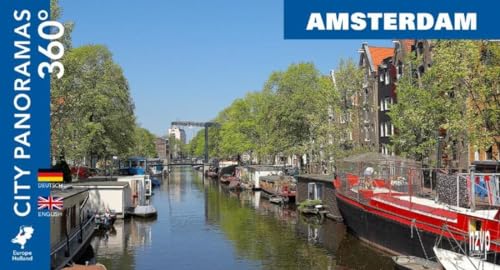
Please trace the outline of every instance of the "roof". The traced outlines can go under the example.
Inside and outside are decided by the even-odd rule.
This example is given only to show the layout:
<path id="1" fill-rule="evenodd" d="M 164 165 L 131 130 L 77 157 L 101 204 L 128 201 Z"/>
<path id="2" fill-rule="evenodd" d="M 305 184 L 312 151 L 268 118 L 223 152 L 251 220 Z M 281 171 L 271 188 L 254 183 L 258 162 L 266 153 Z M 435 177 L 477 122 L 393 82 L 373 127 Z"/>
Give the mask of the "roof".
<path id="1" fill-rule="evenodd" d="M 81 193 L 87 192 L 89 190 L 86 188 L 74 188 L 71 186 L 67 186 L 67 188 L 63 189 L 52 189 L 51 191 L 51 195 L 54 196 L 59 197 L 68 198 L 72 197 Z"/>
<path id="2" fill-rule="evenodd" d="M 73 183 L 73 186 L 78 187 L 95 187 L 99 186 L 112 187 L 124 187 L 128 185 L 128 183 L 127 182 L 111 181 L 79 181 L 81 182 Z"/>
<path id="3" fill-rule="evenodd" d="M 373 63 L 375 70 L 381 63 L 382 65 L 383 60 L 394 55 L 394 48 L 383 47 L 379 47 L 367 46 L 369 50 L 370 55 L 372 59 L 372 63 Z"/>
<path id="4" fill-rule="evenodd" d="M 246 169 L 257 171 L 281 171 L 285 168 L 283 166 L 279 166 L 265 165 L 250 165 L 245 167 L 248 168 Z"/>
<path id="5" fill-rule="evenodd" d="M 284 181 L 288 180 L 289 181 L 294 181 L 294 178 L 291 176 L 283 176 L 273 175 L 269 175 L 267 176 L 261 176 L 260 175 L 259 180 L 269 182 Z"/>
<path id="6" fill-rule="evenodd" d="M 332 183 L 334 179 L 334 175 L 329 175 L 311 174 L 302 174 L 298 176 L 298 180 L 300 181 L 304 181 L 308 182 L 312 181 L 319 182 L 317 181 L 323 182 L 327 182 Z"/>

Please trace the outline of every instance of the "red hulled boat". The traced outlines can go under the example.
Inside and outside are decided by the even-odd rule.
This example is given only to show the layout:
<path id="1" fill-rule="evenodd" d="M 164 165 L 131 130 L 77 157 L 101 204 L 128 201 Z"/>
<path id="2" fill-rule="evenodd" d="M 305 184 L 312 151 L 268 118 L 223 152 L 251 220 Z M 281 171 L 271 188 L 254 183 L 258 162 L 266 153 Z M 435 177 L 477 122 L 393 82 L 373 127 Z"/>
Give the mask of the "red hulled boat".
<path id="1" fill-rule="evenodd" d="M 462 190 L 466 185 L 469 192 L 461 197 L 458 192 L 452 201 L 457 202 L 454 206 L 423 195 L 422 190 L 423 177 L 421 168 L 417 162 L 396 157 L 370 153 L 344 160 L 339 167 L 337 177 L 334 181 L 338 206 L 345 222 L 349 229 L 358 237 L 393 254 L 418 256 L 424 258 L 435 258 L 433 250 L 437 239 L 441 239 L 440 243 L 447 249 L 453 249 L 459 246 L 471 256 L 482 258 L 496 263 L 500 263 L 500 224 L 498 207 L 489 205 L 489 209 L 473 210 L 475 203 L 474 189 L 470 190 L 471 184 L 466 175 L 458 176 L 455 187 L 450 185 L 450 192 Z M 490 192 L 489 197 L 498 195 Z M 496 180 L 495 185 L 499 186 Z"/>

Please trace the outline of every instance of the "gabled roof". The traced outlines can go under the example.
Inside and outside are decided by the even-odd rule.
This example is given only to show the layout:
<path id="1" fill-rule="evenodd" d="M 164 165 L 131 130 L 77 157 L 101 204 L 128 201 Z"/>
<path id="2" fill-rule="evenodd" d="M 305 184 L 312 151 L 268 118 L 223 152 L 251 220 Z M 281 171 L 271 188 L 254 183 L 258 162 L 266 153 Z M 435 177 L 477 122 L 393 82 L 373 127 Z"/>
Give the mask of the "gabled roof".
<path id="1" fill-rule="evenodd" d="M 394 48 L 380 47 L 376 47 L 368 46 L 374 67 L 376 69 L 381 63 L 382 65 L 383 60 L 394 55 Z"/>
<path id="2" fill-rule="evenodd" d="M 386 47 L 380 47 L 370 46 L 366 43 L 363 43 L 361 52 L 362 52 L 361 58 L 362 57 L 366 57 L 368 61 L 371 72 L 377 72 L 378 68 L 378 66 L 382 63 L 384 59 L 394 56 L 394 48 Z M 362 63 L 361 60 L 360 63 Z"/>

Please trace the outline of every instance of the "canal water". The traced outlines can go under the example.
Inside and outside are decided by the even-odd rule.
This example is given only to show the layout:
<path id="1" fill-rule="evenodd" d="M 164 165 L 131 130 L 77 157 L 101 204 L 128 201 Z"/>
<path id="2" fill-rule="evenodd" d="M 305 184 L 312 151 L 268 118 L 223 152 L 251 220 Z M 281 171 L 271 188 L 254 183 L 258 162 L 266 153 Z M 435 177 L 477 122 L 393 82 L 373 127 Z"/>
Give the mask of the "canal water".
<path id="1" fill-rule="evenodd" d="M 327 219 L 322 221 L 316 218 L 305 219 L 292 208 L 285 208 L 272 204 L 260 197 L 259 192 L 232 193 L 226 190 L 215 181 L 210 179 L 203 180 L 200 173 L 195 171 L 190 167 L 181 167 L 173 170 L 168 180 L 164 179 L 160 188 L 154 190 L 153 203 L 158 211 L 158 217 L 150 220 L 138 219 L 119 220 L 115 223 L 113 231 L 95 236 L 91 243 L 96 261 L 105 265 L 109 270 L 198 269 L 302 269 L 394 269 L 391 258 L 365 245 L 346 232 L 344 225 Z"/>

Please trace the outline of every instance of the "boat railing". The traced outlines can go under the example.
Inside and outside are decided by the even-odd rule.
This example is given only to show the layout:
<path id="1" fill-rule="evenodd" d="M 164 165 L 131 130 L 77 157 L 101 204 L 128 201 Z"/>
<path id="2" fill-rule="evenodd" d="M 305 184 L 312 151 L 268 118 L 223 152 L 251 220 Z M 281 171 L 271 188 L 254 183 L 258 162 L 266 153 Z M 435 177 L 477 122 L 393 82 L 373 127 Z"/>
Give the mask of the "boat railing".
<path id="1" fill-rule="evenodd" d="M 53 248 L 50 254 L 51 256 L 51 264 L 54 268 L 62 264 L 64 265 L 64 262 L 69 262 L 78 250 L 78 246 L 81 245 L 85 238 L 86 240 L 93 235 L 95 229 L 94 220 L 94 215 L 88 217 L 88 218 L 84 224 L 80 224 L 78 231 L 75 231 L 71 234 L 66 233 L 65 238 L 60 244 Z"/>
<path id="2" fill-rule="evenodd" d="M 437 192 L 439 200 L 447 204 L 459 207 L 463 207 L 475 209 L 477 207 L 492 207 L 496 208 L 500 207 L 500 191 L 499 187 L 500 181 L 500 173 L 477 173 L 473 169 L 468 173 L 447 174 L 441 173 L 437 173 L 438 181 Z"/>
<path id="3" fill-rule="evenodd" d="M 353 161 L 348 161 L 340 162 L 337 171 L 337 178 L 340 184 L 340 192 L 354 199 L 360 201 L 364 198 L 374 194 L 383 193 L 414 196 L 423 193 L 423 172 L 420 166 L 416 163 L 411 163 L 407 161 L 387 160 L 378 160 L 360 161 L 357 160 Z"/>

